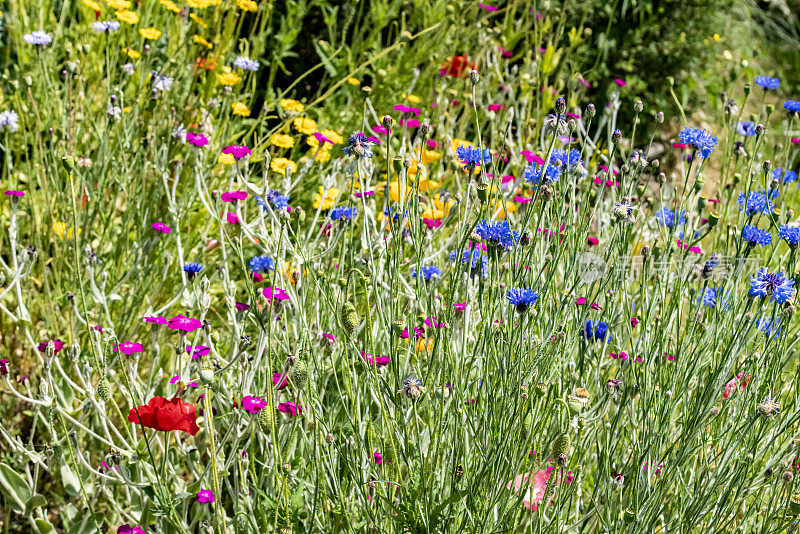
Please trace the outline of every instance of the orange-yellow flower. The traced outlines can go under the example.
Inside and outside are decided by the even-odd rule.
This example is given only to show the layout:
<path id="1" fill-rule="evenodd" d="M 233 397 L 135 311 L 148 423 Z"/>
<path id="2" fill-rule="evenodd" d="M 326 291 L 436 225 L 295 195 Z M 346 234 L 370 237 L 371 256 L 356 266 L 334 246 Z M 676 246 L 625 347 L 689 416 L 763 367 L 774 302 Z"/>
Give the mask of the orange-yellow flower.
<path id="1" fill-rule="evenodd" d="M 205 9 L 214 3 L 210 0 L 187 0 L 187 5 L 192 8 L 199 9 Z"/>
<path id="2" fill-rule="evenodd" d="M 131 24 L 135 24 L 139 22 L 139 18 L 137 14 L 132 11 L 124 10 L 122 11 L 117 11 L 115 14 L 118 19 L 123 22 Z"/>
<path id="3" fill-rule="evenodd" d="M 286 111 L 300 113 L 304 112 L 304 105 L 300 102 L 296 100 L 292 99 L 281 99 L 279 103 L 282 108 Z"/>
<path id="4" fill-rule="evenodd" d="M 202 27 L 207 29 L 207 24 L 198 16 L 194 13 L 190 13 L 189 15 L 190 19 L 194 21 Z"/>
<path id="5" fill-rule="evenodd" d="M 232 72 L 231 73 L 229 69 L 225 72 L 217 74 L 217 81 L 223 85 L 232 86 L 237 84 L 241 81 L 241 77 L 237 74 Z"/>
<path id="6" fill-rule="evenodd" d="M 235 162 L 235 157 L 231 154 L 220 154 L 218 158 L 218 162 L 225 165 L 233 165 Z"/>
<path id="7" fill-rule="evenodd" d="M 245 117 L 249 116 L 251 112 L 249 108 L 243 103 L 237 102 L 232 104 L 232 110 L 233 114 Z"/>
<path id="8" fill-rule="evenodd" d="M 102 9 L 101 8 L 99 4 L 91 0 L 82 0 L 82 3 L 87 7 L 94 11 L 98 12 Z"/>
<path id="9" fill-rule="evenodd" d="M 297 169 L 296 163 L 286 158 L 273 158 L 270 164 L 270 168 L 275 172 L 282 174 L 286 174 L 286 169 L 291 167 L 292 174 L 296 173 Z"/>
<path id="10" fill-rule="evenodd" d="M 124 53 L 129 57 L 132 59 L 137 59 L 141 57 L 141 54 L 137 51 L 128 47 L 122 49 L 123 53 Z"/>
<path id="11" fill-rule="evenodd" d="M 329 161 L 331 156 L 329 148 L 324 148 L 317 151 L 315 148 L 312 152 L 312 155 L 316 154 L 314 158 L 315 161 L 323 163 Z"/>
<path id="12" fill-rule="evenodd" d="M 336 187 L 325 190 L 321 185 L 319 188 L 319 192 L 314 195 L 313 207 L 316 209 L 328 209 L 333 207 L 340 194 L 340 190 Z"/>
<path id="13" fill-rule="evenodd" d="M 309 118 L 298 117 L 293 120 L 294 127 L 299 131 L 304 134 L 309 135 L 313 134 L 317 128 L 317 123 L 313 120 Z"/>
<path id="14" fill-rule="evenodd" d="M 161 35 L 161 31 L 153 27 L 148 28 L 139 28 L 139 32 L 145 39 L 149 39 L 153 40 L 158 39 Z"/>
<path id="15" fill-rule="evenodd" d="M 352 85 L 356 86 L 361 84 L 360 80 L 356 79 L 356 78 L 351 77 L 347 79 L 347 82 L 351 85 Z"/>
<path id="16" fill-rule="evenodd" d="M 237 0 L 237 6 L 241 9 L 245 11 L 249 11 L 253 12 L 257 10 L 257 5 L 255 1 L 249 0 Z"/>
<path id="17" fill-rule="evenodd" d="M 160 4 L 168 10 L 173 12 L 174 13 L 180 13 L 180 9 L 175 3 L 170 0 L 159 0 Z"/>
<path id="18" fill-rule="evenodd" d="M 127 0 L 106 0 L 106 4 L 112 9 L 119 11 L 123 11 L 129 9 L 133 3 Z"/>
<path id="19" fill-rule="evenodd" d="M 445 202 L 437 196 L 432 199 L 432 205 L 427 206 L 422 215 L 423 218 L 436 219 L 441 219 L 447 216 L 452 208 L 455 204 L 454 200 L 450 199 Z"/>
<path id="20" fill-rule="evenodd" d="M 193 41 L 196 43 L 206 47 L 209 50 L 213 48 L 213 44 L 208 41 L 196 33 L 193 37 Z M 227 85 L 233 85 L 238 82 L 238 80 L 232 84 L 224 84 Z"/>
<path id="21" fill-rule="evenodd" d="M 290 148 L 294 146 L 294 140 L 291 136 L 283 134 L 277 134 L 277 133 L 270 137 L 269 142 L 272 145 L 282 148 Z"/>

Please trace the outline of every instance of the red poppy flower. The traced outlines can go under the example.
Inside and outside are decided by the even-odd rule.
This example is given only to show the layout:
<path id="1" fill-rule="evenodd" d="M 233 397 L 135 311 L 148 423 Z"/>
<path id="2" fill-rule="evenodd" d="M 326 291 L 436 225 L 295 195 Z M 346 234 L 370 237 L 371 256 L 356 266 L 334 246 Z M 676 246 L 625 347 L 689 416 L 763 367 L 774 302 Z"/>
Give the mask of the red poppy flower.
<path id="1" fill-rule="evenodd" d="M 449 59 L 442 64 L 441 74 L 453 77 L 465 78 L 471 70 L 476 69 L 476 66 L 474 62 L 470 62 L 466 56 L 454 56 L 447 58 Z"/>
<path id="2" fill-rule="evenodd" d="M 155 396 L 146 404 L 130 410 L 128 420 L 133 423 L 139 423 L 146 427 L 161 431 L 183 430 L 193 436 L 197 434 L 199 428 L 196 423 L 196 408 L 193 404 L 185 403 L 179 398 L 174 398 L 170 400 L 160 396 Z"/>

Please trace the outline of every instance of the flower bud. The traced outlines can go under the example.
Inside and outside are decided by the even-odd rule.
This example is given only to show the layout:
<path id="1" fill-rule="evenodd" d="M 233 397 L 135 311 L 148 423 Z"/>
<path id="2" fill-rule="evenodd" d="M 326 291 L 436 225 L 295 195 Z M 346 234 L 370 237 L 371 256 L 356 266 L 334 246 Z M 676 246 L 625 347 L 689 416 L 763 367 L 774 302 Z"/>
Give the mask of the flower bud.
<path id="1" fill-rule="evenodd" d="M 643 109 L 643 104 L 641 100 L 637 100 L 634 104 L 633 108 L 636 113 L 640 113 Z"/>
<path id="2" fill-rule="evenodd" d="M 214 371 L 209 368 L 203 368 L 200 372 L 200 377 L 201 381 L 204 385 L 209 386 L 213 384 L 214 378 Z"/>
<path id="3" fill-rule="evenodd" d="M 477 71 L 473 69 L 474 70 L 471 70 L 469 74 L 469 78 L 473 85 L 477 84 L 480 78 L 480 77 Z"/>
<path id="4" fill-rule="evenodd" d="M 665 119 L 665 116 L 663 112 L 661 111 L 660 111 L 656 114 L 655 119 L 656 123 L 659 124 L 663 123 Z"/>
<path id="5" fill-rule="evenodd" d="M 360 321 L 358 314 L 353 304 L 349 302 L 345 302 L 340 308 L 339 313 L 339 319 L 342 325 L 342 327 L 348 335 L 352 335 L 356 330 Z"/>
<path id="6" fill-rule="evenodd" d="M 587 105 L 585 112 L 586 117 L 589 119 L 593 118 L 596 112 L 595 104 L 591 103 Z"/>
<path id="7" fill-rule="evenodd" d="M 110 401 L 112 396 L 112 389 L 109 381 L 106 376 L 102 376 L 99 381 L 96 388 L 97 393 L 100 399 L 106 402 Z"/>

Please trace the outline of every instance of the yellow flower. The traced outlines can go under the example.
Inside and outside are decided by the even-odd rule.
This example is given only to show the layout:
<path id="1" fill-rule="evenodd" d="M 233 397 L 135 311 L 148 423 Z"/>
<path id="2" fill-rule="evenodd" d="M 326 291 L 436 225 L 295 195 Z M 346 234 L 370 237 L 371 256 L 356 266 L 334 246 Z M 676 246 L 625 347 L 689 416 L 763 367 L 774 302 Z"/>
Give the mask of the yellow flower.
<path id="1" fill-rule="evenodd" d="M 199 9 L 204 9 L 210 6 L 213 3 L 209 0 L 187 0 L 187 5 L 192 8 Z"/>
<path id="2" fill-rule="evenodd" d="M 419 192 L 426 192 L 432 189 L 439 187 L 439 183 L 426 177 L 424 177 L 419 180 Z"/>
<path id="3" fill-rule="evenodd" d="M 406 99 L 410 102 L 413 103 L 418 103 L 422 100 L 420 98 L 414 95 L 408 95 Z"/>
<path id="4" fill-rule="evenodd" d="M 294 140 L 291 136 L 283 134 L 275 134 L 268 139 L 271 145 L 277 146 L 281 148 L 290 148 L 294 146 Z"/>
<path id="5" fill-rule="evenodd" d="M 177 14 L 178 13 L 180 13 L 180 9 L 175 3 L 170 0 L 159 0 L 160 4 L 168 10 L 173 12 Z"/>
<path id="6" fill-rule="evenodd" d="M 719 34 L 714 33 L 713 37 L 716 42 L 721 42 L 722 40 L 722 39 Z"/>
<path id="7" fill-rule="evenodd" d="M 99 4 L 91 0 L 82 0 L 82 3 L 87 7 L 93 10 L 94 11 L 99 12 L 101 9 Z"/>
<path id="8" fill-rule="evenodd" d="M 357 86 L 361 83 L 358 79 L 351 77 L 347 79 L 347 83 L 348 83 L 351 85 Z"/>
<path id="9" fill-rule="evenodd" d="M 416 344 L 416 352 L 420 352 L 429 351 L 433 350 L 435 343 L 434 339 L 418 338 Z"/>
<path id="10" fill-rule="evenodd" d="M 304 110 L 304 105 L 300 102 L 296 100 L 292 99 L 281 99 L 279 103 L 282 108 L 286 111 L 289 111 L 298 113 L 302 113 Z"/>
<path id="11" fill-rule="evenodd" d="M 232 86 L 237 84 L 241 81 L 241 77 L 235 73 L 229 72 L 224 72 L 217 75 L 217 78 L 220 83 L 227 86 Z"/>
<path id="12" fill-rule="evenodd" d="M 106 0 L 106 4 L 112 9 L 120 11 L 128 10 L 132 5 L 130 1 L 126 0 Z"/>
<path id="13" fill-rule="evenodd" d="M 733 56 L 731 52 L 728 50 L 724 50 L 723 52 L 723 56 L 728 60 L 733 60 Z"/>
<path id="14" fill-rule="evenodd" d="M 235 157 L 231 154 L 220 154 L 218 158 L 218 162 L 225 165 L 233 165 L 235 162 Z"/>
<path id="15" fill-rule="evenodd" d="M 313 134 L 317 128 L 317 124 L 313 119 L 308 118 L 296 117 L 293 122 L 294 127 L 299 131 L 304 134 L 309 135 Z"/>
<path id="16" fill-rule="evenodd" d="M 115 14 L 118 19 L 123 22 L 131 24 L 135 24 L 139 22 L 139 18 L 137 14 L 132 11 L 124 10 L 122 11 L 117 11 Z"/>
<path id="17" fill-rule="evenodd" d="M 207 28 L 207 25 L 200 17 L 193 13 L 192 12 L 189 16 L 189 17 L 203 28 Z"/>
<path id="18" fill-rule="evenodd" d="M 139 28 L 139 32 L 145 39 L 149 39 L 153 40 L 157 39 L 161 36 L 161 32 L 155 28 L 151 27 L 152 28 Z"/>
<path id="19" fill-rule="evenodd" d="M 291 167 L 292 174 L 296 173 L 297 169 L 296 163 L 286 158 L 272 158 L 270 165 L 271 170 L 281 174 L 286 174 L 286 169 Z"/>
<path id="20" fill-rule="evenodd" d="M 213 44 L 208 41 L 199 35 L 195 34 L 193 37 L 193 41 L 204 46 L 209 49 L 209 50 L 213 48 Z M 234 85 L 232 84 L 225 84 L 228 85 Z"/>
<path id="21" fill-rule="evenodd" d="M 330 160 L 331 155 L 329 149 L 325 148 L 316 151 L 315 161 L 324 163 Z"/>
<path id="22" fill-rule="evenodd" d="M 451 142 L 451 150 L 454 155 L 456 154 L 457 148 L 462 147 L 474 147 L 474 144 L 468 141 L 460 139 L 453 138 Z"/>
<path id="23" fill-rule="evenodd" d="M 237 102 L 232 104 L 233 114 L 238 115 L 245 117 L 249 116 L 251 112 L 250 109 L 243 103 Z"/>
<path id="24" fill-rule="evenodd" d="M 137 51 L 128 47 L 122 49 L 123 53 L 124 53 L 129 57 L 132 59 L 137 59 L 141 57 L 141 54 Z"/>
<path id="25" fill-rule="evenodd" d="M 422 159 L 422 163 L 426 165 L 432 162 L 441 158 L 442 154 L 436 151 L 428 149 L 425 149 Z M 421 150 L 419 146 L 417 146 L 414 151 L 418 158 Z"/>
<path id="26" fill-rule="evenodd" d="M 74 227 L 67 228 L 67 225 L 63 222 L 55 222 L 52 227 L 53 232 L 62 240 L 66 236 L 67 239 L 73 239 L 73 231 Z M 78 231 L 78 235 L 83 231 L 79 227 Z"/>
<path id="27" fill-rule="evenodd" d="M 126 113 L 130 112 L 132 108 L 128 106 L 126 106 L 122 108 L 122 110 L 125 114 Z"/>
<path id="28" fill-rule="evenodd" d="M 334 206 L 334 204 L 340 194 L 340 190 L 337 188 L 332 188 L 325 190 L 321 185 L 319 188 L 319 192 L 314 195 L 313 207 L 316 209 L 328 209 Z"/>
<path id="29" fill-rule="evenodd" d="M 500 219 L 504 219 L 508 213 L 512 213 L 518 210 L 518 206 L 516 203 L 509 201 L 505 201 L 498 199 L 495 205 L 495 218 Z"/>
<path id="30" fill-rule="evenodd" d="M 253 12 L 257 10 L 257 5 L 254 1 L 250 0 L 237 0 L 237 6 L 241 9 L 245 11 L 249 11 Z"/>
<path id="31" fill-rule="evenodd" d="M 394 202 L 399 202 L 400 198 L 401 190 L 402 190 L 403 195 L 407 200 L 409 196 L 413 193 L 412 189 L 409 187 L 402 188 L 400 183 L 396 180 L 389 183 L 389 195 L 390 199 Z"/>
<path id="32" fill-rule="evenodd" d="M 320 133 L 336 144 L 341 144 L 344 142 L 344 138 L 333 130 L 324 130 Z"/>

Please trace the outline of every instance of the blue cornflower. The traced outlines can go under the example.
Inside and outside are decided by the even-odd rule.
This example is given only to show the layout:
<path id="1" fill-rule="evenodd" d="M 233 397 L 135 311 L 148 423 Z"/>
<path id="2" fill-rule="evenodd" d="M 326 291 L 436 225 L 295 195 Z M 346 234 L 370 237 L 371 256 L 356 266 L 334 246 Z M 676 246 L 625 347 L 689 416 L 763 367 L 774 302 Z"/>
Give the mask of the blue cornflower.
<path id="1" fill-rule="evenodd" d="M 745 225 L 742 232 L 742 239 L 750 246 L 760 245 L 763 246 L 771 244 L 772 240 L 772 234 L 765 230 L 749 225 Z"/>
<path id="2" fill-rule="evenodd" d="M 118 30 L 121 26 L 119 22 L 112 20 L 106 21 L 98 21 L 92 24 L 92 28 L 96 31 L 102 33 L 109 33 Z"/>
<path id="3" fill-rule="evenodd" d="M 344 153 L 349 156 L 351 155 L 357 158 L 372 157 L 371 148 L 372 143 L 364 133 L 360 132 L 354 132 L 349 138 L 346 145 L 343 149 Z"/>
<path id="4" fill-rule="evenodd" d="M 239 68 L 242 70 L 256 72 L 259 68 L 259 63 L 256 61 L 243 56 L 238 56 L 234 61 L 234 66 Z"/>
<path id="5" fill-rule="evenodd" d="M 789 100 L 785 102 L 784 101 L 783 107 L 786 111 L 791 112 L 800 112 L 800 101 Z"/>
<path id="6" fill-rule="evenodd" d="M 9 110 L 0 112 L 0 131 L 6 130 L 13 133 L 17 131 L 19 127 L 18 121 L 19 117 L 17 113 L 13 110 Z"/>
<path id="7" fill-rule="evenodd" d="M 756 126 L 755 122 L 749 121 L 739 122 L 736 126 L 736 132 L 740 135 L 747 137 L 755 136 L 756 134 L 755 130 Z"/>
<path id="8" fill-rule="evenodd" d="M 780 79 L 776 78 L 760 75 L 755 78 L 755 84 L 765 89 L 778 89 L 780 85 Z"/>
<path id="9" fill-rule="evenodd" d="M 250 267 L 253 272 L 262 272 L 274 269 L 274 261 L 268 256 L 265 255 L 261 256 L 256 256 L 252 258 L 249 263 Z"/>
<path id="10" fill-rule="evenodd" d="M 722 295 L 720 288 L 706 288 L 705 292 L 700 296 L 698 298 L 698 302 L 707 307 L 718 307 L 722 309 L 727 309 L 728 307 L 729 295 Z"/>
<path id="11" fill-rule="evenodd" d="M 587 320 L 584 328 L 580 332 L 580 337 L 587 341 L 605 341 L 606 343 L 610 343 L 612 336 L 611 332 L 608 330 L 608 326 L 604 321 Z"/>
<path id="12" fill-rule="evenodd" d="M 761 213 L 767 215 L 771 214 L 774 208 L 772 201 L 767 198 L 767 194 L 764 192 L 750 192 L 749 197 L 745 201 L 745 193 L 741 192 L 738 197 L 737 202 L 740 207 L 740 211 L 745 210 L 746 215 L 750 216 Z"/>
<path id="13" fill-rule="evenodd" d="M 524 176 L 527 182 L 534 184 L 538 184 L 542 179 L 542 172 L 544 169 L 544 176 L 543 178 L 545 182 L 552 182 L 558 180 L 561 174 L 561 167 L 552 164 L 548 165 L 546 171 L 544 168 L 544 164 L 539 164 L 533 161 L 524 171 Z"/>
<path id="14" fill-rule="evenodd" d="M 358 210 L 355 208 L 340 206 L 333 208 L 329 211 L 329 216 L 331 220 L 352 220 L 358 216 Z"/>
<path id="15" fill-rule="evenodd" d="M 510 290 L 507 294 L 507 298 L 511 305 L 515 307 L 517 313 L 522 314 L 526 312 L 528 308 L 534 304 L 538 298 L 538 294 L 534 291 L 530 289 L 516 288 Z"/>
<path id="16" fill-rule="evenodd" d="M 671 227 L 676 224 L 676 218 L 677 220 L 677 224 L 681 225 L 685 224 L 685 217 L 686 211 L 684 210 L 680 213 L 680 217 L 678 219 L 678 212 L 674 212 L 667 208 L 662 208 L 655 214 L 655 218 L 667 227 Z"/>
<path id="17" fill-rule="evenodd" d="M 793 225 L 787 224 L 782 225 L 778 232 L 779 237 L 785 241 L 789 245 L 793 247 L 800 244 L 800 227 Z"/>
<path id="18" fill-rule="evenodd" d="M 464 166 L 464 168 L 479 166 L 482 165 L 488 165 L 491 161 L 491 153 L 490 149 L 484 149 L 482 154 L 480 148 L 469 146 L 459 146 L 456 150 L 457 156 Z"/>
<path id="19" fill-rule="evenodd" d="M 773 273 L 768 272 L 766 267 L 760 267 L 756 274 L 751 277 L 751 287 L 748 294 L 752 297 L 770 298 L 770 300 L 780 303 L 785 303 L 794 293 L 794 280 L 785 276 L 781 272 Z"/>
<path id="20" fill-rule="evenodd" d="M 773 338 L 777 338 L 780 334 L 781 330 L 781 321 L 779 317 L 773 319 L 769 317 L 761 317 L 754 320 L 754 325 L 757 330 L 763 332 L 768 337 L 774 333 Z"/>
<path id="21" fill-rule="evenodd" d="M 271 204 L 272 209 L 277 210 L 286 209 L 288 206 L 289 197 L 281 194 L 276 189 L 270 189 L 266 195 L 266 199 L 263 199 L 257 195 L 255 195 L 255 199 L 258 205 L 265 211 L 269 211 L 269 207 L 267 203 Z"/>
<path id="22" fill-rule="evenodd" d="M 717 137 L 713 136 L 708 130 L 692 127 L 684 127 L 681 131 L 679 135 L 681 142 L 692 145 L 702 158 L 707 159 L 713 151 L 717 143 Z"/>
<path id="23" fill-rule="evenodd" d="M 517 232 L 511 230 L 508 221 L 488 221 L 484 220 L 479 223 L 475 230 L 478 235 L 496 248 L 502 247 L 506 250 L 517 242 L 519 237 Z"/>
<path id="24" fill-rule="evenodd" d="M 191 262 L 184 264 L 183 269 L 188 275 L 189 279 L 193 279 L 198 273 L 202 271 L 203 265 L 197 262 Z"/>
<path id="25" fill-rule="evenodd" d="M 579 150 L 573 149 L 569 150 L 563 149 L 554 149 L 550 158 L 551 163 L 559 162 L 565 166 L 573 166 L 580 162 L 581 154 Z"/>
<path id="26" fill-rule="evenodd" d="M 464 270 L 469 272 L 471 276 L 479 276 L 484 279 L 488 274 L 488 257 L 482 254 L 477 250 L 465 250 L 461 255 L 461 264 Z M 455 251 L 451 251 L 449 258 L 449 261 L 456 262 L 459 254 Z"/>
<path id="27" fill-rule="evenodd" d="M 773 180 L 777 180 L 783 183 L 791 183 L 797 180 L 797 172 L 789 170 L 785 170 L 781 168 L 777 168 L 772 171 L 772 176 Z"/>
<path id="28" fill-rule="evenodd" d="M 31 33 L 23 35 L 23 39 L 29 44 L 43 47 L 49 45 L 52 41 L 52 37 L 50 34 L 40 30 L 38 30 Z"/>
<path id="29" fill-rule="evenodd" d="M 441 271 L 438 267 L 434 266 L 423 266 L 421 269 L 422 276 L 425 281 L 430 281 L 434 278 L 437 278 L 441 276 Z M 413 278 L 417 278 L 417 267 L 413 265 L 411 273 Z"/>

